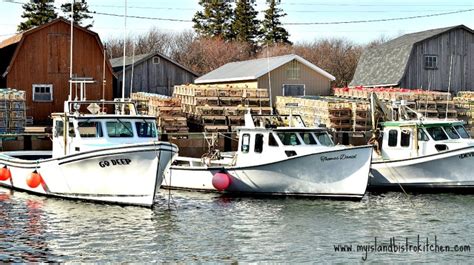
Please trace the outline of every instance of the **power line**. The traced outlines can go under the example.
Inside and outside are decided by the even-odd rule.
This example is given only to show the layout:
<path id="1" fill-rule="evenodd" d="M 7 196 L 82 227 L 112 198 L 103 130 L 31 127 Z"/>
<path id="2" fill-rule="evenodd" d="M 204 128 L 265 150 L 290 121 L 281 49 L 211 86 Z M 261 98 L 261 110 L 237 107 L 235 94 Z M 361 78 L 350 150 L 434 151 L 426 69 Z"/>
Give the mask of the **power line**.
<path id="1" fill-rule="evenodd" d="M 382 19 L 364 20 L 345 21 L 327 22 L 297 22 L 283 23 L 281 24 L 288 25 L 325 25 L 346 24 L 368 23 L 379 22 L 385 22 L 390 21 L 405 20 L 421 18 L 440 16 L 454 14 L 474 11 L 474 9 L 468 9 L 464 10 L 460 10 L 456 11 L 439 13 L 434 14 L 422 15 L 405 17 L 389 18 Z"/>

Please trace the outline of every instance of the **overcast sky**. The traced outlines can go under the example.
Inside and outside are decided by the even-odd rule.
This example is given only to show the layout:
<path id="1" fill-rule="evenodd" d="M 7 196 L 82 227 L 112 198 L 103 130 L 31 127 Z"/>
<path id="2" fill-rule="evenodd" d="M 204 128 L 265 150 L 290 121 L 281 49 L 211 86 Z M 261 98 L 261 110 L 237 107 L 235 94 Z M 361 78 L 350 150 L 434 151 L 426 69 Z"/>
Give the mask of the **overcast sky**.
<path id="1" fill-rule="evenodd" d="M 326 23 L 369 20 L 390 20 L 368 23 L 331 24 L 285 25 L 290 34 L 290 40 L 294 42 L 309 41 L 320 38 L 333 37 L 344 37 L 357 43 L 366 43 L 378 38 L 383 35 L 390 38 L 407 33 L 462 24 L 474 29 L 474 0 L 386 0 L 364 0 L 360 1 L 340 0 L 329 1 L 325 0 L 281 0 L 281 7 L 288 15 L 282 19 L 282 23 Z M 200 7 L 197 0 L 128 0 L 128 15 L 154 18 L 173 19 L 185 21 L 169 21 L 163 20 L 131 18 L 127 19 L 127 28 L 131 34 L 138 34 L 146 31 L 153 26 L 165 31 L 177 32 L 187 29 L 192 29 L 192 23 L 188 22 Z M 124 1 L 118 0 L 88 0 L 90 10 L 111 15 L 98 14 L 94 15 L 94 25 L 92 30 L 98 32 L 103 41 L 111 37 L 120 37 L 123 33 L 124 18 L 113 15 L 124 15 Z M 16 32 L 17 25 L 22 21 L 21 15 L 23 11 L 20 2 L 24 3 L 26 0 L 6 0 L 0 0 L 0 40 L 10 37 Z M 391 20 L 389 19 L 434 15 L 442 13 L 459 11 L 459 13 L 402 20 Z M 256 0 L 256 8 L 259 11 L 266 9 L 265 0 Z M 64 1 L 56 1 L 58 5 Z"/>

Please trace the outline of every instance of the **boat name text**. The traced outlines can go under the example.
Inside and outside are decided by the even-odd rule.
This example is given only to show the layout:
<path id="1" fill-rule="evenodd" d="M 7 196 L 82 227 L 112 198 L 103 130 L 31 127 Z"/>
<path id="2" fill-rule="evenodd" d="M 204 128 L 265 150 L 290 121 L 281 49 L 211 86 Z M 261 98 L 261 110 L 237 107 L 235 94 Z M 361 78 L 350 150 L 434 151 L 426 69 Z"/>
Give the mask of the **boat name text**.
<path id="1" fill-rule="evenodd" d="M 459 158 L 462 159 L 472 157 L 474 157 L 474 152 L 469 152 L 471 153 L 467 153 L 459 155 Z"/>
<path id="2" fill-rule="evenodd" d="M 342 154 L 340 156 L 336 156 L 332 157 L 323 156 L 320 158 L 322 162 L 329 161 L 343 160 L 350 159 L 355 159 L 357 158 L 357 154 L 352 155 Z"/>
<path id="3" fill-rule="evenodd" d="M 120 165 L 129 165 L 131 163 L 131 159 L 126 158 L 124 159 L 113 159 L 109 161 L 110 160 L 101 161 L 99 162 L 99 166 L 103 168 L 106 167 Z"/>

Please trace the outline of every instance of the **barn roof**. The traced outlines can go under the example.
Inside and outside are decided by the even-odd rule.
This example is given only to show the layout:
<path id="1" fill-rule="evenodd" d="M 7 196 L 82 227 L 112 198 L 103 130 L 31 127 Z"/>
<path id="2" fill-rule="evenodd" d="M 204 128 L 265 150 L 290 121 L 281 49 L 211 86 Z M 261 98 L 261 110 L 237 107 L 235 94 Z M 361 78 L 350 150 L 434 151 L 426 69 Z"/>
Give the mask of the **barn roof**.
<path id="1" fill-rule="evenodd" d="M 220 67 L 195 80 L 195 84 L 206 83 L 212 83 L 237 81 L 254 80 L 291 61 L 295 60 L 303 64 L 322 75 L 331 80 L 335 80 L 335 77 L 313 64 L 299 56 L 294 54 L 275 57 L 263 58 L 237 62 L 231 62 Z"/>
<path id="2" fill-rule="evenodd" d="M 125 61 L 126 71 L 132 65 L 133 61 L 135 66 L 144 62 L 151 58 L 151 57 L 158 56 L 176 65 L 184 70 L 189 72 L 195 76 L 199 76 L 198 74 L 168 57 L 164 55 L 159 52 L 152 52 L 150 53 L 135 55 L 133 59 L 132 56 L 127 56 L 125 57 Z M 116 58 L 110 59 L 110 62 L 112 66 L 116 73 L 121 73 L 123 70 L 123 57 L 120 57 Z"/>
<path id="3" fill-rule="evenodd" d="M 9 70 L 13 64 L 16 58 L 16 55 L 21 48 L 23 42 L 25 38 L 29 35 L 42 29 L 50 26 L 56 23 L 65 23 L 70 25 L 70 21 L 67 20 L 61 17 L 59 17 L 49 22 L 44 24 L 22 32 L 0 42 L 0 50 L 14 44 L 17 44 L 15 51 L 8 65 L 5 69 L 0 69 L 0 76 L 4 78 L 7 76 Z M 104 50 L 102 43 L 98 34 L 97 33 L 80 26 L 74 24 L 74 28 L 84 31 L 94 36 L 97 41 L 98 45 L 100 46 L 102 51 Z M 113 73 L 112 67 L 111 67 L 110 63 L 107 63 L 109 70 Z"/>
<path id="4" fill-rule="evenodd" d="M 420 42 L 437 36 L 448 31 L 461 28 L 472 32 L 471 29 L 463 25 L 434 29 L 408 34 L 399 37 L 387 42 L 381 44 L 375 47 L 366 49 L 363 53 L 360 59 L 355 72 L 354 77 L 349 86 L 394 86 L 398 85 L 403 77 L 413 46 Z"/>

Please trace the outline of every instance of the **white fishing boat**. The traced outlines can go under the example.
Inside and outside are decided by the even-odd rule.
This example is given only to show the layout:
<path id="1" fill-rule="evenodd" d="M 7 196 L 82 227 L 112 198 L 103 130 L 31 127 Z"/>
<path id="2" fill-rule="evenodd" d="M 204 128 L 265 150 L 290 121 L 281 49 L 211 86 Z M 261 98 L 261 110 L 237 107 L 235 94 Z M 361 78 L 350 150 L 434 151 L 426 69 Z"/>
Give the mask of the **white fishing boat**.
<path id="1" fill-rule="evenodd" d="M 372 142 L 376 144 L 372 163 L 371 176 L 369 182 L 369 189 L 376 190 L 397 189 L 423 191 L 474 191 L 474 141 L 464 127 L 464 121 L 441 119 L 429 119 L 405 106 L 401 103 L 399 110 L 405 109 L 416 114 L 418 118 L 414 120 L 407 120 L 389 121 L 381 123 L 383 135 L 376 137 L 380 140 Z M 407 116 L 402 114 L 398 117 Z"/>
<path id="2" fill-rule="evenodd" d="M 245 126 L 238 129 L 239 140 L 238 151 L 232 154 L 222 155 L 218 152 L 211 156 L 200 158 L 178 157 L 165 176 L 163 187 L 173 189 L 180 189 L 204 191 L 217 191 L 225 193 L 275 195 L 290 195 L 356 199 L 363 197 L 367 186 L 372 150 L 371 146 L 352 147 L 338 146 L 334 145 L 325 127 L 305 127 L 299 116 L 290 117 L 274 116 L 253 116 L 246 114 L 245 119 Z M 287 122 L 290 126 L 283 126 Z"/>
<path id="3" fill-rule="evenodd" d="M 178 151 L 177 147 L 170 143 L 158 141 L 155 121 L 156 117 L 139 115 L 135 114 L 134 106 L 131 102 L 99 101 L 66 101 L 64 113 L 53 113 L 52 151 L 36 151 L 6 152 L 0 154 L 0 185 L 12 189 L 43 195 L 72 199 L 77 199 L 100 202 L 151 207 L 154 201 L 155 195 L 163 180 L 163 173 L 170 164 L 173 157 Z M 101 110 L 111 106 L 117 109 L 115 114 L 107 114 Z M 90 113 L 82 113 L 86 106 Z"/>

